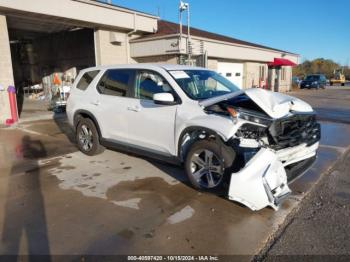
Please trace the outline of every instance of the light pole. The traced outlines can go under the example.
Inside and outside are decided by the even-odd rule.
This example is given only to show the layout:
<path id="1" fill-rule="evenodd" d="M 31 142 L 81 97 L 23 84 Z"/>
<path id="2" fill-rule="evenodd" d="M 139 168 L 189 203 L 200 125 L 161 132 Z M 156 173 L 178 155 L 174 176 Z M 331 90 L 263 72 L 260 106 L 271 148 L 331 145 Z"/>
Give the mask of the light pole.
<path id="1" fill-rule="evenodd" d="M 190 17 L 189 4 L 184 2 L 180 1 L 179 8 L 179 17 L 180 35 L 180 39 L 179 43 L 180 49 L 181 52 L 182 40 L 182 12 L 187 10 L 187 46 L 186 51 L 188 55 L 188 61 L 189 63 L 191 58 L 190 43 Z"/>

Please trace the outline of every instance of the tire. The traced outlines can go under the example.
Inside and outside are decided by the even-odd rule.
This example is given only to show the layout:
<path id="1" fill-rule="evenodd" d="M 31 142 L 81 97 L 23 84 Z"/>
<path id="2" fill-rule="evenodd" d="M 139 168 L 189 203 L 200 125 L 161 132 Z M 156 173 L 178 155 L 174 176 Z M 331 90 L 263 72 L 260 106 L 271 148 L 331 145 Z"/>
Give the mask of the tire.
<path id="1" fill-rule="evenodd" d="M 104 148 L 100 143 L 99 138 L 100 140 L 99 134 L 96 127 L 94 123 L 91 119 L 87 118 L 82 118 L 78 123 L 78 125 L 76 129 L 76 139 L 79 150 L 83 153 L 89 156 L 92 156 L 97 155 L 103 152 Z"/>
<path id="2" fill-rule="evenodd" d="M 330 86 L 333 86 L 333 82 L 330 82 Z"/>
<path id="3" fill-rule="evenodd" d="M 342 82 L 341 86 L 345 86 L 344 82 L 343 84 Z"/>
<path id="4" fill-rule="evenodd" d="M 189 150 L 185 162 L 185 169 L 190 182 L 196 189 L 216 194 L 223 193 L 230 178 L 229 174 L 236 155 L 232 148 L 228 147 L 221 142 L 217 142 L 214 140 L 202 140 L 194 143 Z"/>

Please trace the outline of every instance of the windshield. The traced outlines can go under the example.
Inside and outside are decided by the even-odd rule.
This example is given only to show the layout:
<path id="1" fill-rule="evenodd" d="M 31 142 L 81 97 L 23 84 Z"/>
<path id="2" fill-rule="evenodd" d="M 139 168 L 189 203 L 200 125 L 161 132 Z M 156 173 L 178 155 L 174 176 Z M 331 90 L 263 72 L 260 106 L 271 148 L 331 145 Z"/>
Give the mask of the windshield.
<path id="1" fill-rule="evenodd" d="M 240 89 L 227 79 L 222 76 L 214 71 L 202 70 L 182 70 L 180 71 L 169 71 L 177 83 L 188 96 L 192 99 L 197 100 L 201 100 L 223 95 L 234 92 L 240 90 Z"/>
<path id="2" fill-rule="evenodd" d="M 319 80 L 320 76 L 316 75 L 310 75 L 306 77 L 305 80 L 308 81 L 315 81 Z"/>

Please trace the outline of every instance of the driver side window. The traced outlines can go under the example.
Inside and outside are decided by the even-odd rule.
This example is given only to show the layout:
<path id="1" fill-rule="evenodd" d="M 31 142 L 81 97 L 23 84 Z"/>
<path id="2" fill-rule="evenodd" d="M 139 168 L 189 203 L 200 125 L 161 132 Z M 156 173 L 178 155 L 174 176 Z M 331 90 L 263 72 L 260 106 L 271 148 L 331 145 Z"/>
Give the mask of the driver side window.
<path id="1" fill-rule="evenodd" d="M 157 93 L 170 93 L 174 94 L 173 90 L 165 79 L 157 73 L 144 70 L 146 71 L 139 71 L 136 78 L 135 90 L 134 94 L 135 98 L 147 100 L 153 100 L 153 95 Z"/>

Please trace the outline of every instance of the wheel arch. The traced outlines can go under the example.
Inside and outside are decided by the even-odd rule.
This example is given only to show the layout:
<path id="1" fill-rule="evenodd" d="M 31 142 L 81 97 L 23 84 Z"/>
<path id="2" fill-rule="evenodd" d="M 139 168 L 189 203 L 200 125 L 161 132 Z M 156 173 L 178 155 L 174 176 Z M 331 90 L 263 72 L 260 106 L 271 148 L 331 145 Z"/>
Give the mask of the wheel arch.
<path id="1" fill-rule="evenodd" d="M 102 134 L 100 128 L 100 127 L 96 118 L 91 112 L 84 110 L 77 110 L 79 111 L 75 112 L 73 120 L 74 130 L 76 130 L 78 125 L 81 118 L 88 118 L 92 120 L 95 125 L 96 128 L 100 139 L 102 138 Z"/>
<path id="2" fill-rule="evenodd" d="M 192 144 L 197 141 L 207 139 L 211 139 L 211 138 L 221 142 L 221 143 L 225 143 L 225 138 L 215 130 L 206 127 L 200 126 L 190 126 L 182 130 L 178 140 L 177 143 L 177 153 L 178 159 L 182 162 L 184 162 L 187 153 Z"/>

